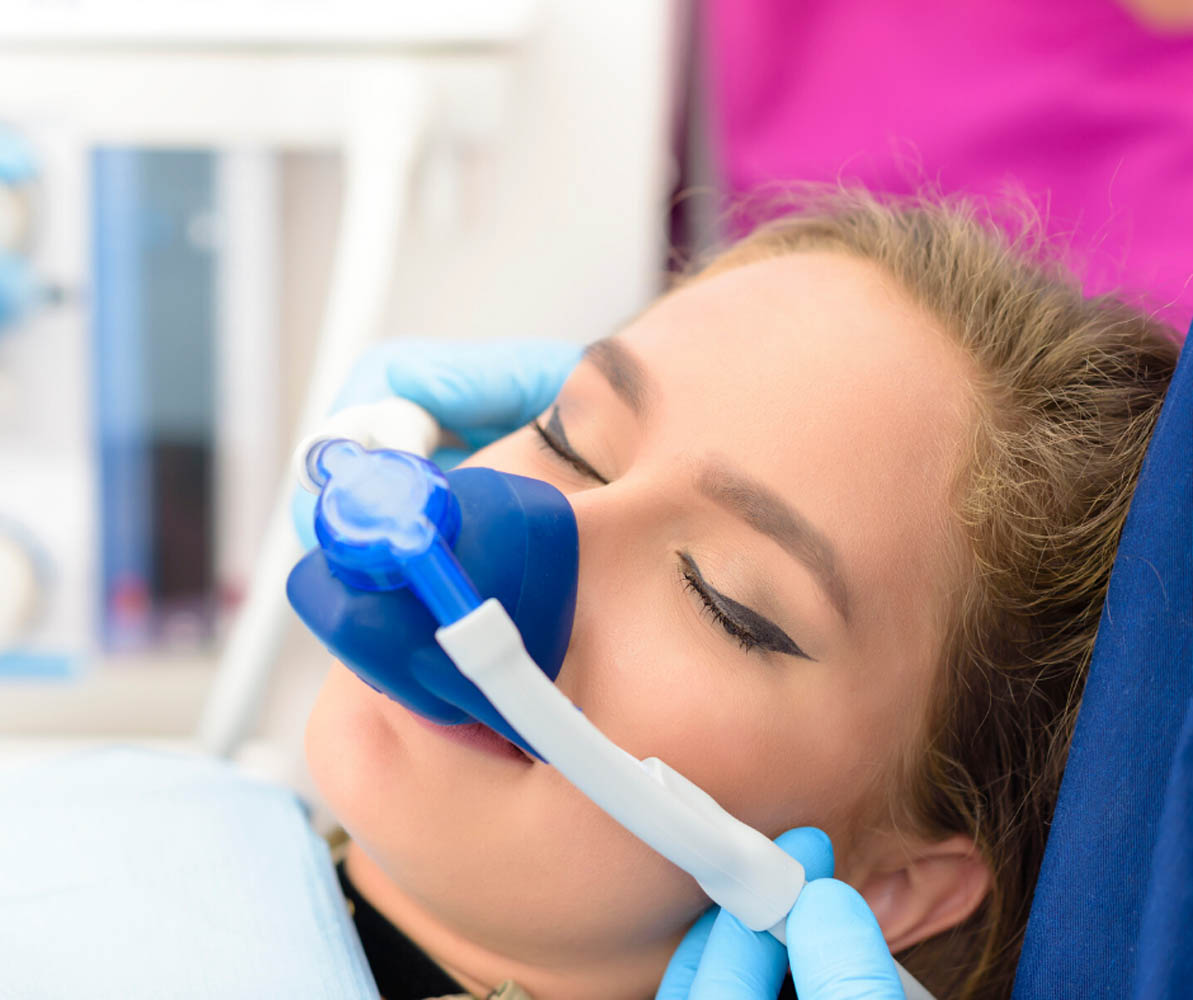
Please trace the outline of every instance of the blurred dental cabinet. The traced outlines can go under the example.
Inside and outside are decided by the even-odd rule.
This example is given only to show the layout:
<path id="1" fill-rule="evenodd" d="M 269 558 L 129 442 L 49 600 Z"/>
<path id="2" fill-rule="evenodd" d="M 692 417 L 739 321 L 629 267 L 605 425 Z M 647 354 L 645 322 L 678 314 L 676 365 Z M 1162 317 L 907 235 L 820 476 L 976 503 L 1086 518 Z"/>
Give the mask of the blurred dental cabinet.
<path id="1" fill-rule="evenodd" d="M 257 559 L 299 425 L 325 409 L 356 354 L 375 338 L 410 334 L 458 339 L 551 336 L 581 341 L 609 334 L 660 290 L 671 189 L 679 4 L 661 0 L 442 0 L 433 4 L 257 0 L 141 3 L 98 0 L 0 0 L 0 695 L 0 765 L 34 743 L 112 737 L 170 741 L 191 737 Z M 279 659 L 293 686 L 273 695 L 261 726 L 300 727 L 326 655 L 294 628 Z"/>

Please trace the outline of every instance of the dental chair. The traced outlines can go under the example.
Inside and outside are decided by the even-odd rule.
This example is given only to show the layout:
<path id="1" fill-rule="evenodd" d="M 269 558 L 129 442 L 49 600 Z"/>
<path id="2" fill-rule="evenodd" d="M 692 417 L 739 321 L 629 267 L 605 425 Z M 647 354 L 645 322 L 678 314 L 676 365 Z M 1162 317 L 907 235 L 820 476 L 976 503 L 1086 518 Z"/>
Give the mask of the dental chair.
<path id="1" fill-rule="evenodd" d="M 253 779 L 226 761 L 111 747 L 0 776 L 0 996 L 31 998 L 285 997 L 378 1000 L 378 993 L 342 898 L 327 846 L 311 829 L 305 807 L 290 790 Z M 1014 999 L 1186 997 L 1193 974 L 1193 352 L 1185 349 L 1154 434 L 1122 537 L 1018 970 Z"/>
<path id="2" fill-rule="evenodd" d="M 1187 341 L 1150 445 L 1119 546 L 1066 770 L 1034 898 L 1013 994 L 1014 1000 L 1188 997 L 1193 989 L 1193 350 Z"/>

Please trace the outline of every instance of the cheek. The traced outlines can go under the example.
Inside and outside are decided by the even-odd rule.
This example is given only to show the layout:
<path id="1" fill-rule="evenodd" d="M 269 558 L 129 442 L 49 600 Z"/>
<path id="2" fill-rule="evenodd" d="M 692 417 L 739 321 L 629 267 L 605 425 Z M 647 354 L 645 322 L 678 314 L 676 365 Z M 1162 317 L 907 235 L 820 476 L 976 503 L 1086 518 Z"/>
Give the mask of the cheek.
<path id="1" fill-rule="evenodd" d="M 866 740 L 858 731 L 859 705 L 848 697 L 838 670 L 804 661 L 764 661 L 756 656 L 743 656 L 684 605 L 687 594 L 660 592 L 644 566 L 637 572 L 624 566 L 587 579 L 572 646 L 558 684 L 608 737 L 637 758 L 657 756 L 703 788 L 734 815 L 773 837 L 794 825 L 814 824 L 842 837 L 869 790 Z M 641 608 L 653 609 L 647 622 Z"/>
<path id="2" fill-rule="evenodd" d="M 397 730 L 394 722 L 411 718 L 407 712 L 369 688 L 339 662 L 333 663 L 307 722 L 304 744 L 309 771 L 329 807 L 351 836 L 368 842 L 387 841 L 415 842 L 433 833 L 438 825 L 459 825 L 468 820 L 467 804 L 442 792 L 451 772 L 441 753 L 436 755 L 434 741 L 419 738 L 422 732 L 412 720 Z M 416 802 L 422 805 L 415 811 L 407 806 Z"/>

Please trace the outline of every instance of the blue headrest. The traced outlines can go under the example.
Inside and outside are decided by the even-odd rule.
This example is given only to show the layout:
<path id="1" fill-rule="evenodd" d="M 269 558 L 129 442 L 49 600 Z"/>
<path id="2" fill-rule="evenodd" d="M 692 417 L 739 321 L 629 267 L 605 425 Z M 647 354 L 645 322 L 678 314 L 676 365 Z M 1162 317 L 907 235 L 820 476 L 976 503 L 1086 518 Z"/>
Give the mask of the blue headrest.
<path id="1" fill-rule="evenodd" d="M 1067 997 L 1104 998 L 1188 996 L 1193 988 L 1193 470 L 1193 349 L 1185 346 L 1151 441 L 1118 549 L 1079 716 L 1029 920 L 1013 993 L 1015 1000 Z"/>

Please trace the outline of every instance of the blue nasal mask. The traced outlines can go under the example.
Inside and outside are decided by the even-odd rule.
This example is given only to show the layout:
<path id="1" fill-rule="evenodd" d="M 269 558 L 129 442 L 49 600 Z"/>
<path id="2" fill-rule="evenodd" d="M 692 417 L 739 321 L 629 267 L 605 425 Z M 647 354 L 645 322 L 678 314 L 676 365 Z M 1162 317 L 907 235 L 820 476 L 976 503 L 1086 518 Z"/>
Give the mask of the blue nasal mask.
<path id="1" fill-rule="evenodd" d="M 578 557 L 576 521 L 565 496 L 545 482 L 483 468 L 459 469 L 445 474 L 428 461 L 408 453 L 387 450 L 371 451 L 350 440 L 322 442 L 307 458 L 309 479 L 322 487 L 315 508 L 315 531 L 320 547 L 307 554 L 292 571 L 287 586 L 288 598 L 303 621 L 344 664 L 372 687 L 441 725 L 480 721 L 529 752 L 535 749 L 504 719 L 475 684 L 461 673 L 436 641 L 435 630 L 459 620 L 490 597 L 499 602 L 517 628 L 531 658 L 552 682 L 557 676 L 569 643 L 575 605 Z"/>

